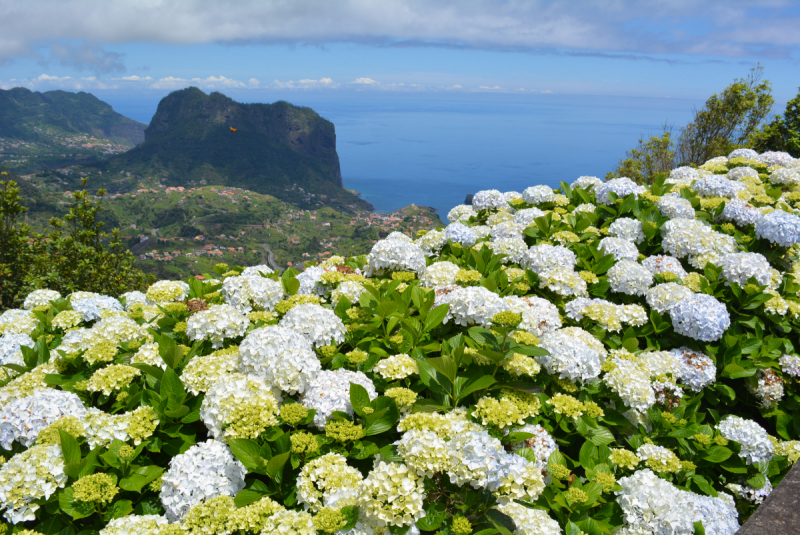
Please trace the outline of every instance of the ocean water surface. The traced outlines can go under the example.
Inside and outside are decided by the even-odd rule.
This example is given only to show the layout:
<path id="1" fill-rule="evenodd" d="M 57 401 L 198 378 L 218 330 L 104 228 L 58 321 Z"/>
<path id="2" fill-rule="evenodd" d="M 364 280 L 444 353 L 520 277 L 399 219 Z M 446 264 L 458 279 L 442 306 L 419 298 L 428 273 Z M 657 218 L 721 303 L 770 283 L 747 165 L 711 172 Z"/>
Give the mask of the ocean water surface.
<path id="1" fill-rule="evenodd" d="M 280 98 L 298 105 L 309 106 L 334 123 L 344 186 L 357 191 L 380 212 L 392 211 L 413 203 L 436 208 L 443 220 L 451 207 L 464 201 L 467 194 L 483 189 L 520 190 L 532 185 L 545 184 L 556 187 L 560 181 L 570 182 L 582 175 L 604 176 L 637 142 L 640 136 L 658 134 L 665 121 L 680 126 L 691 120 L 692 108 L 700 103 L 688 100 L 545 94 L 521 95 L 493 94 L 359 94 L 335 97 L 294 93 L 260 101 L 271 102 Z M 119 112 L 142 122 L 149 123 L 159 99 L 115 99 L 100 95 Z M 237 101 L 255 101 L 252 96 L 230 94 Z"/>

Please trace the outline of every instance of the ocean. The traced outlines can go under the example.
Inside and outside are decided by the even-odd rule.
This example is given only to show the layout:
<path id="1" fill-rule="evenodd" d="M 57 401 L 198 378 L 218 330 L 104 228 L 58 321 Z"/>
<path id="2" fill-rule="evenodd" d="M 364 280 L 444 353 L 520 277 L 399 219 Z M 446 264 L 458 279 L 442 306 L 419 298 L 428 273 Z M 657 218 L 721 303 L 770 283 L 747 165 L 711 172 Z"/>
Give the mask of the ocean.
<path id="1" fill-rule="evenodd" d="M 555 187 L 562 181 L 570 182 L 582 175 L 605 176 L 642 136 L 659 134 L 665 121 L 678 127 L 691 120 L 692 108 L 703 103 L 679 99 L 543 94 L 426 94 L 364 93 L 324 98 L 318 94 L 294 93 L 262 100 L 267 103 L 282 98 L 295 104 L 309 106 L 335 125 L 344 186 L 355 190 L 379 212 L 389 212 L 411 204 L 434 207 L 443 220 L 452 206 L 463 203 L 467 194 L 483 189 L 518 190 L 541 183 Z M 126 99 L 99 94 L 123 115 L 148 123 L 157 106 L 158 99 Z M 233 99 L 253 102 L 253 96 L 230 94 Z"/>

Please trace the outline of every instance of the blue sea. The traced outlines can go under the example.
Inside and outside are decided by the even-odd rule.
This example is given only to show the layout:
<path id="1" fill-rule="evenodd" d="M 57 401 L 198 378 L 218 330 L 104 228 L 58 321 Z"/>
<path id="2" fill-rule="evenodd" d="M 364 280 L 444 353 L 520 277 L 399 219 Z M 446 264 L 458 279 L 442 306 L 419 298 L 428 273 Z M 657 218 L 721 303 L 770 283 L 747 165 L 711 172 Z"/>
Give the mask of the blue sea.
<path id="1" fill-rule="evenodd" d="M 560 181 L 570 182 L 582 175 L 605 176 L 641 137 L 658 134 L 665 121 L 678 127 L 690 121 L 693 107 L 702 104 L 691 100 L 547 94 L 512 95 L 504 94 L 351 94 L 346 97 L 323 97 L 318 94 L 293 93 L 263 100 L 269 102 L 282 98 L 298 105 L 310 106 L 336 126 L 338 152 L 345 186 L 358 192 L 380 212 L 388 212 L 413 204 L 434 207 L 443 219 L 451 207 L 464 201 L 467 194 L 483 189 L 516 190 L 539 184 L 557 186 Z M 124 115 L 148 124 L 159 99 L 124 99 L 98 95 Z M 230 94 L 233 99 L 254 102 L 252 96 Z"/>

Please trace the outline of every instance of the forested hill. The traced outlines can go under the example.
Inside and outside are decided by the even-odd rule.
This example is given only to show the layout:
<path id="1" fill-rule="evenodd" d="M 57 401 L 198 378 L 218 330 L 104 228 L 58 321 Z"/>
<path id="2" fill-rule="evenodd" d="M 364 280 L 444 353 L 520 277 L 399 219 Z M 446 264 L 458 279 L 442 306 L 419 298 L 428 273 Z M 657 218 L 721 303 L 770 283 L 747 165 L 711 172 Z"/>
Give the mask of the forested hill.
<path id="1" fill-rule="evenodd" d="M 311 205 L 322 204 L 367 208 L 367 204 L 343 188 L 336 143 L 335 126 L 309 108 L 296 106 L 282 101 L 271 104 L 241 104 L 217 92 L 207 94 L 194 87 L 172 92 L 163 99 L 145 132 L 145 141 L 130 151 L 93 166 L 107 175 L 132 177 L 153 177 L 166 186 L 222 185 L 237 187 L 272 195 L 288 201 Z"/>
<path id="2" fill-rule="evenodd" d="M 0 90 L 0 137 L 26 141 L 50 141 L 48 133 L 73 134 L 86 134 L 98 138 L 107 139 L 131 147 L 143 141 L 145 126 L 114 111 L 111 106 L 91 94 L 84 92 L 73 93 L 59 90 L 42 92 L 34 92 L 22 87 L 18 87 L 8 90 Z"/>

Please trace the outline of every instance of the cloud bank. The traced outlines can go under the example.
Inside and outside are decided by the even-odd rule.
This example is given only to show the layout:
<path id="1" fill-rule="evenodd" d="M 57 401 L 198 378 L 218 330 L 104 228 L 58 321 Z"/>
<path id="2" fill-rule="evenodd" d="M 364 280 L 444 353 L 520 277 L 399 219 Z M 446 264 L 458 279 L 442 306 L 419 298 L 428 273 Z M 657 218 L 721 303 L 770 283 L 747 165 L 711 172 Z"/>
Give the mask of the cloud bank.
<path id="1" fill-rule="evenodd" d="M 504 0 L 488 2 L 465 2 L 457 0 L 309 0 L 241 0 L 234 2 L 210 2 L 198 0 L 118 0 L 110 3 L 85 0 L 39 0 L 32 2 L 0 0 L 0 17 L 5 23 L 0 39 L 0 62 L 24 56 L 40 56 L 42 47 L 50 47 L 42 61 L 55 61 L 100 73 L 119 72 L 122 68 L 121 58 L 102 48 L 124 43 L 154 43 L 180 45 L 215 43 L 240 44 L 308 44 L 349 43 L 394 47 L 444 47 L 571 54 L 708 55 L 731 57 L 789 57 L 800 48 L 800 12 L 791 0 L 729 0 L 725 1 L 629 0 L 568 2 L 552 0 Z M 63 45 L 64 39 L 88 44 L 84 45 Z"/>

